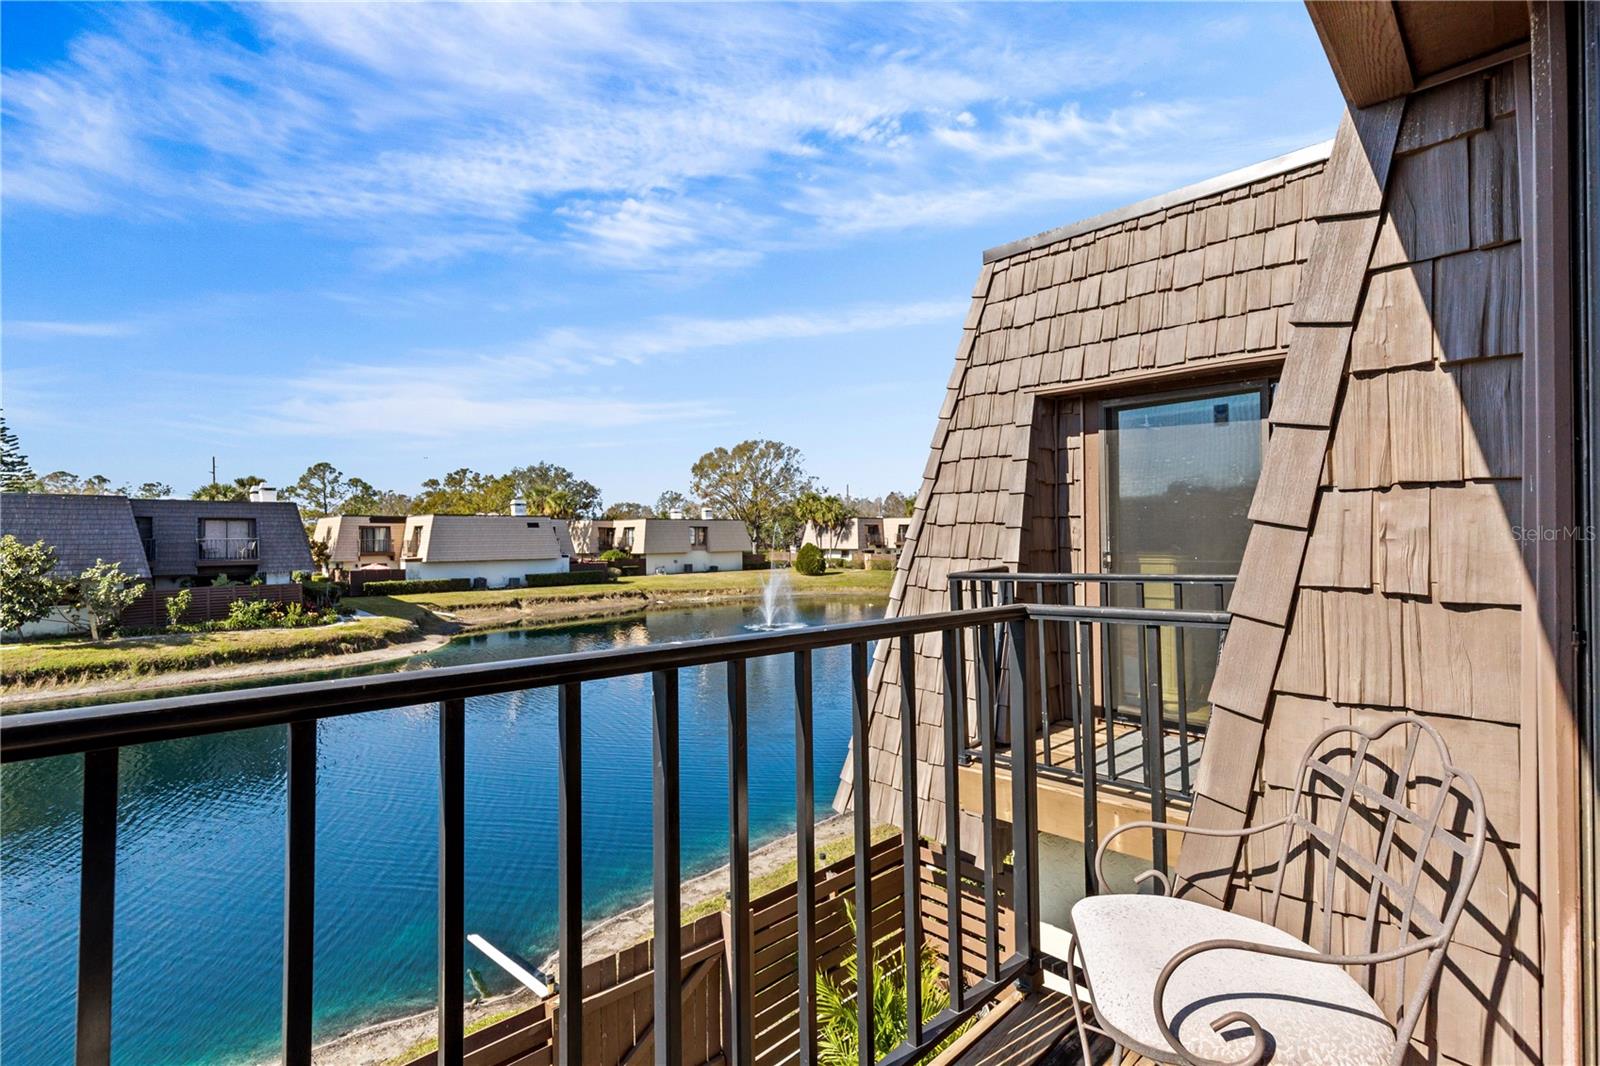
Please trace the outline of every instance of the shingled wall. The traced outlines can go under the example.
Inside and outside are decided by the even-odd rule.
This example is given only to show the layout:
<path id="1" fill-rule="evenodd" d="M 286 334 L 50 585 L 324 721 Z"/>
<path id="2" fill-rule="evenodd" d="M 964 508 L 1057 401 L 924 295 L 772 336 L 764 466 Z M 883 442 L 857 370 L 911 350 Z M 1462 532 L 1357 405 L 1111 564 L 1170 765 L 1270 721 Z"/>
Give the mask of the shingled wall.
<path id="1" fill-rule="evenodd" d="M 1316 200 L 1328 147 L 1321 146 L 991 252 L 979 274 L 935 431 L 912 525 L 891 592 L 890 615 L 945 609 L 949 573 L 996 565 L 1057 570 L 1082 567 L 1084 508 L 1080 427 L 1084 388 L 1127 392 L 1170 377 L 1179 383 L 1233 368 L 1276 365 L 1292 335 L 1289 312 L 1315 229 L 1307 210 Z M 876 821 L 899 824 L 899 729 L 898 653 L 880 645 L 872 674 L 871 807 Z M 916 643 L 920 832 L 943 840 L 942 713 L 937 637 Z M 849 760 L 834 804 L 842 810 L 852 802 Z"/>
<path id="2" fill-rule="evenodd" d="M 1522 250 L 1514 67 L 1505 66 L 1366 110 L 1341 131 L 1328 171 L 1350 176 L 1320 201 L 1321 228 L 1292 318 L 1296 328 L 1271 419 L 1274 428 L 1251 516 L 1254 525 L 1231 606 L 1235 617 L 1211 695 L 1215 705 L 1191 821 L 1218 827 L 1258 823 L 1283 814 L 1300 753 L 1323 727 L 1349 723 L 1368 729 L 1400 712 L 1421 715 L 1441 732 L 1456 763 L 1478 777 L 1487 807 L 1490 846 L 1447 957 L 1441 984 L 1414 1043 L 1427 1061 L 1514 1063 L 1538 1059 L 1536 881 L 1526 831 L 1520 611 L 1528 585 L 1517 538 L 1523 483 Z M 1260 917 L 1278 873 L 1276 851 L 1252 846 L 1245 855 L 1215 839 L 1182 852 L 1186 890 Z M 1436 904 L 1453 875 L 1447 863 L 1424 877 L 1424 896 Z M 1379 977 L 1378 999 L 1393 1013 L 1402 999 L 1391 970 Z M 1321 903 L 1322 880 L 1314 877 L 1304 900 Z M 1357 913 L 1340 897 L 1335 912 Z"/>

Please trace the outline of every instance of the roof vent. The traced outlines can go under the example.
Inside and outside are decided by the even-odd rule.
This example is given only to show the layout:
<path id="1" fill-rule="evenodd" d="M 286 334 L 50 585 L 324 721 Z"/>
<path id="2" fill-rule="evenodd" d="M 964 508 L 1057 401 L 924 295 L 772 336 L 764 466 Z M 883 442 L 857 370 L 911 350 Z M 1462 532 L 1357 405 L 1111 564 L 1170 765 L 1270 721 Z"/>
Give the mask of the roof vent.
<path id="1" fill-rule="evenodd" d="M 527 508 L 526 501 L 520 495 L 512 499 L 510 506 L 510 514 L 513 516 L 525 516 L 527 513 Z"/>
<path id="2" fill-rule="evenodd" d="M 686 517 L 684 511 L 680 508 L 674 508 L 669 513 L 669 517 L 673 520 L 682 520 Z"/>
<path id="3" fill-rule="evenodd" d="M 250 488 L 248 494 L 249 501 L 258 503 L 277 502 L 278 498 L 276 487 L 264 485 L 257 485 Z"/>
<path id="4" fill-rule="evenodd" d="M 713 510 L 709 507 L 702 507 L 700 518 L 707 521 L 713 520 Z"/>

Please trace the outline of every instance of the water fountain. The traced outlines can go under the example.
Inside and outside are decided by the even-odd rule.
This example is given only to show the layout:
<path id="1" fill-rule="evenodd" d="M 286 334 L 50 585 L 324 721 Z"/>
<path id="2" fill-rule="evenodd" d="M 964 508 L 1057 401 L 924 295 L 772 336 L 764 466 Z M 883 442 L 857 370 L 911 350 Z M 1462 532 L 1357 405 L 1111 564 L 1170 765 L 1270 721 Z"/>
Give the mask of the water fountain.
<path id="1" fill-rule="evenodd" d="M 784 630 L 804 627 L 804 623 L 795 619 L 793 597 L 788 571 L 773 567 L 763 588 L 761 607 L 762 622 L 746 625 L 749 630 L 765 632 Z"/>

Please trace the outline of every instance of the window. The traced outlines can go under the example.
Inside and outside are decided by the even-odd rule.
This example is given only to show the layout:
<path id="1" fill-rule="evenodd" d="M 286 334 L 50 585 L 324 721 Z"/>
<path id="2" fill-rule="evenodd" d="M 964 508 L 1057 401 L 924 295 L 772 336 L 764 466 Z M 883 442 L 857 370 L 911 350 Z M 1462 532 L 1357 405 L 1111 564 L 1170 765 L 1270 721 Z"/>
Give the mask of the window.
<path id="1" fill-rule="evenodd" d="M 405 554 L 410 557 L 417 557 L 420 553 L 420 544 L 422 537 L 423 528 L 420 524 L 416 526 L 411 527 L 405 551 Z"/>
<path id="2" fill-rule="evenodd" d="M 366 525 L 359 528 L 359 550 L 361 554 L 390 554 L 392 550 L 391 530 L 388 526 Z"/>
<path id="3" fill-rule="evenodd" d="M 200 559 L 222 561 L 258 559 L 255 519 L 217 518 L 200 519 L 198 545 Z"/>
<path id="4" fill-rule="evenodd" d="M 903 547 L 906 541 L 907 527 L 905 524 L 898 524 L 896 530 L 895 542 L 897 547 Z"/>
<path id="5" fill-rule="evenodd" d="M 702 549 L 706 547 L 708 542 L 708 527 L 704 526 L 693 526 L 691 529 L 691 548 L 697 548 Z"/>
<path id="6" fill-rule="evenodd" d="M 623 550 L 632 551 L 634 543 L 634 529 L 630 527 L 622 529 L 619 545 Z"/>
<path id="7" fill-rule="evenodd" d="M 616 532 L 614 528 L 606 527 L 598 530 L 598 545 L 600 552 L 611 549 L 615 546 L 616 538 Z"/>

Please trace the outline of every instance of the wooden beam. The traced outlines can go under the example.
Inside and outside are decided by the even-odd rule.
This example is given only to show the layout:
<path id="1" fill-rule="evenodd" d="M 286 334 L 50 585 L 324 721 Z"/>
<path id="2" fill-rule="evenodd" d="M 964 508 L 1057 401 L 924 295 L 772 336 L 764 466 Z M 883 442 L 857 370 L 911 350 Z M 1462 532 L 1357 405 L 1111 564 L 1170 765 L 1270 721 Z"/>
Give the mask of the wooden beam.
<path id="1" fill-rule="evenodd" d="M 1321 40 L 1331 67 L 1348 102 L 1357 107 L 1365 107 L 1409 93 L 1414 87 L 1413 74 L 1393 4 L 1387 0 L 1307 0 L 1306 7 Z"/>

